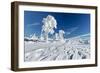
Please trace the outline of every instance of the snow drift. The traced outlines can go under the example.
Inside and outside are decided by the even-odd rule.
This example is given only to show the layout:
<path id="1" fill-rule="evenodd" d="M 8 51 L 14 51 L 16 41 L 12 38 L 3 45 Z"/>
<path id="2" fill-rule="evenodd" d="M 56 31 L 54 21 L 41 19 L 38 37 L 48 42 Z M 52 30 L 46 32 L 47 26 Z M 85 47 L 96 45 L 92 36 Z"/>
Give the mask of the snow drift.
<path id="1" fill-rule="evenodd" d="M 57 41 L 51 41 L 48 43 L 47 43 L 44 41 L 40 41 L 36 42 L 32 41 L 29 42 L 25 41 L 25 61 L 48 61 L 63 60 L 76 60 L 85 59 L 89 59 L 90 57 L 90 39 L 87 37 L 85 37 L 90 35 L 86 35 L 86 36 L 75 37 L 67 39 L 66 40 L 65 42 Z"/>

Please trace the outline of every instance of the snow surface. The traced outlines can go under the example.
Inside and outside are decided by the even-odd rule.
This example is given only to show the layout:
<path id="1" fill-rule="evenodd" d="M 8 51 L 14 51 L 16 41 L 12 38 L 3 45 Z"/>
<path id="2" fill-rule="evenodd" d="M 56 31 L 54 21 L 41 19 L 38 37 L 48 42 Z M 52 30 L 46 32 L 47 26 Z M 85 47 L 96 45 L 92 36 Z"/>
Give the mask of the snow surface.
<path id="1" fill-rule="evenodd" d="M 24 42 L 25 46 L 25 52 L 24 56 L 25 54 L 24 60 L 25 62 L 36 61 L 48 61 L 63 60 L 74 60 L 85 59 L 89 59 L 90 57 L 90 40 L 87 36 L 89 35 L 84 35 L 86 36 L 80 36 L 72 38 L 66 39 L 65 42 L 62 42 L 58 40 L 53 41 L 49 41 L 48 43 L 44 41 L 34 41 L 36 42 L 32 41 L 26 41 Z"/>

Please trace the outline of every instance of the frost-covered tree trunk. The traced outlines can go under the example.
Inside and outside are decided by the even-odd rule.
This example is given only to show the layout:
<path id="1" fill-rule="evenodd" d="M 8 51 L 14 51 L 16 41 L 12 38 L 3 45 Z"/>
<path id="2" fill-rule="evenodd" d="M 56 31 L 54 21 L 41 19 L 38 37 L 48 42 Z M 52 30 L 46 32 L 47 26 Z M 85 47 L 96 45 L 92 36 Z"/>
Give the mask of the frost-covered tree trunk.
<path id="1" fill-rule="evenodd" d="M 55 33 L 55 40 L 58 40 L 59 38 L 59 37 L 58 33 Z"/>
<path id="2" fill-rule="evenodd" d="M 65 34 L 64 30 L 59 30 L 59 39 L 61 42 L 65 42 L 64 35 Z"/>
<path id="3" fill-rule="evenodd" d="M 45 33 L 44 35 L 44 39 L 47 43 L 48 41 L 48 33 Z"/>

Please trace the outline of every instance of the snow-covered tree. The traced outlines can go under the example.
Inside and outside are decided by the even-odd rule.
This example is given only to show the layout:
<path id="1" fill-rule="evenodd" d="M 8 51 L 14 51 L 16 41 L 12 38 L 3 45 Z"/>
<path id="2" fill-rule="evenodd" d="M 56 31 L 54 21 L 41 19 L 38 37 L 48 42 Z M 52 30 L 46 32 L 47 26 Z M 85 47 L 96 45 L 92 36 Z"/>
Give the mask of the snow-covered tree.
<path id="1" fill-rule="evenodd" d="M 65 42 L 64 35 L 65 34 L 64 30 L 59 30 L 59 40 L 63 42 L 64 40 Z"/>
<path id="2" fill-rule="evenodd" d="M 34 33 L 33 36 L 30 38 L 33 40 L 38 40 L 38 38 Z"/>
<path id="3" fill-rule="evenodd" d="M 56 20 L 52 15 L 48 15 L 45 19 L 44 17 L 42 21 L 43 22 L 42 31 L 43 36 L 44 34 L 44 38 L 47 42 L 48 40 L 48 35 L 49 33 L 52 34 L 54 33 L 54 28 L 57 28 L 57 24 Z"/>

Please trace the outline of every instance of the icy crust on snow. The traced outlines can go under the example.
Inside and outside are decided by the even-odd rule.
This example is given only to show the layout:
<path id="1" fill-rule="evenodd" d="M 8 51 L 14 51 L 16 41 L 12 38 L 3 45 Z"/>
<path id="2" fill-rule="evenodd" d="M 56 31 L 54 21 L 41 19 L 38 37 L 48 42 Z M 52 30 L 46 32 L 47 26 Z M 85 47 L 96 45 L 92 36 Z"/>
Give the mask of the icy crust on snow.
<path id="1" fill-rule="evenodd" d="M 44 41 L 34 41 L 36 42 L 32 41 L 26 41 L 24 42 L 25 46 L 25 52 L 24 56 L 25 54 L 24 60 L 25 62 L 36 61 L 49 61 L 64 60 L 73 60 L 86 59 L 90 59 L 90 39 L 85 38 L 85 39 L 78 37 L 76 38 L 72 38 L 68 39 L 67 38 L 65 42 L 62 42 L 58 40 L 54 41 L 50 41 L 47 43 Z"/>

